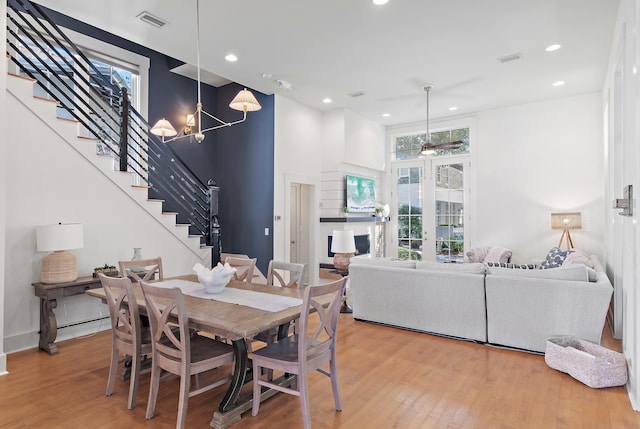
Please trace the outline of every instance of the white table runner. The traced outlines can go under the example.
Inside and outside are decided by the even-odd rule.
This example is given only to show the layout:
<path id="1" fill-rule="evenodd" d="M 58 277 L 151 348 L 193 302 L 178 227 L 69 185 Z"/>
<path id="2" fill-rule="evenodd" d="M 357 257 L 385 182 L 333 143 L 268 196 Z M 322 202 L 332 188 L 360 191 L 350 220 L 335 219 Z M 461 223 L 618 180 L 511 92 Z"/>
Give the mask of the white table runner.
<path id="1" fill-rule="evenodd" d="M 233 288 L 225 288 L 221 293 L 215 294 L 210 294 L 206 292 L 204 286 L 199 283 L 185 280 L 174 279 L 153 283 L 154 286 L 169 288 L 173 288 L 177 287 L 181 289 L 183 294 L 199 298 L 210 299 L 218 301 L 247 306 L 271 312 L 275 312 L 279 311 L 302 304 L 302 299 L 283 296 L 266 293 Z"/>

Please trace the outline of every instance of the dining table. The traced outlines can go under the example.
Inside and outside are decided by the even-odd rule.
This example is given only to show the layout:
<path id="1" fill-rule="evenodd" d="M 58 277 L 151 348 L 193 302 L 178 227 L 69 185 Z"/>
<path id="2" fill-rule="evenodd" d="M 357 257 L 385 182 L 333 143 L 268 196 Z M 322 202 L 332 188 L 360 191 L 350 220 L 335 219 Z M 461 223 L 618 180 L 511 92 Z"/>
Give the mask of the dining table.
<path id="1" fill-rule="evenodd" d="M 235 357 L 233 377 L 224 397 L 213 414 L 210 426 L 216 429 L 223 429 L 239 421 L 243 412 L 250 410 L 253 397 L 251 392 L 240 395 L 243 385 L 252 380 L 251 367 L 247 343 L 260 332 L 278 328 L 279 339 L 289 334 L 289 322 L 300 318 L 302 309 L 303 289 L 277 287 L 231 280 L 220 294 L 209 294 L 199 282 L 195 273 L 152 281 L 158 287 L 177 287 L 182 290 L 190 328 L 208 333 L 232 343 Z M 140 313 L 146 315 L 146 306 L 142 292 L 138 284 L 134 282 L 133 286 Z M 86 290 L 86 294 L 106 301 L 104 288 Z M 294 380 L 293 376 L 285 374 L 279 380 L 282 386 L 291 385 Z M 261 401 L 277 394 L 276 389 L 262 391 Z M 319 303 L 326 306 L 331 302 L 331 295 L 318 298 Z"/>

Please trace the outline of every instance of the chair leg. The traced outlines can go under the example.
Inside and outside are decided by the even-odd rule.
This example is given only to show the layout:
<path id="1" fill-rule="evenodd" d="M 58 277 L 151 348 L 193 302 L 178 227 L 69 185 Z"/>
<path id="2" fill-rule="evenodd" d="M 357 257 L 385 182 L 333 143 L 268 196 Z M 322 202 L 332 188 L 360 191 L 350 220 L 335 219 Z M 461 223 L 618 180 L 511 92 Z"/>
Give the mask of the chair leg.
<path id="1" fill-rule="evenodd" d="M 118 356 L 119 358 L 118 350 L 112 346 L 112 350 L 110 366 L 107 385 L 106 394 L 107 396 L 111 396 L 113 394 L 118 364 Z"/>
<path id="2" fill-rule="evenodd" d="M 330 375 L 333 394 L 334 398 L 335 408 L 340 411 L 342 410 L 341 402 L 338 384 L 337 366 L 336 364 L 335 349 L 330 363 Z"/>
<path id="3" fill-rule="evenodd" d="M 178 408 L 178 415 L 177 420 L 176 429 L 182 429 L 185 427 L 187 414 L 188 402 L 190 388 L 191 382 L 191 378 L 189 374 L 183 372 L 180 378 L 180 388 Z"/>
<path id="4" fill-rule="evenodd" d="M 252 412 L 252 416 L 257 416 L 260 404 L 260 396 L 261 388 L 259 384 L 260 373 L 258 372 L 260 368 L 257 364 L 255 358 L 253 361 L 253 393 Z"/>
<path id="5" fill-rule="evenodd" d="M 147 407 L 146 418 L 149 419 L 153 417 L 158 393 L 160 377 L 161 369 L 156 363 L 155 357 L 152 361 L 152 367 L 150 384 L 149 391 L 149 397 Z"/>
<path id="6" fill-rule="evenodd" d="M 308 392 L 307 373 L 301 370 L 299 375 L 298 373 L 297 380 L 300 396 L 302 413 L 303 417 L 304 429 L 311 429 L 310 409 L 309 404 Z"/>
<path id="7" fill-rule="evenodd" d="M 141 359 L 139 354 L 136 356 L 132 356 L 132 365 L 130 379 L 130 383 L 128 403 L 128 409 L 134 409 L 135 405 L 140 374 Z"/>

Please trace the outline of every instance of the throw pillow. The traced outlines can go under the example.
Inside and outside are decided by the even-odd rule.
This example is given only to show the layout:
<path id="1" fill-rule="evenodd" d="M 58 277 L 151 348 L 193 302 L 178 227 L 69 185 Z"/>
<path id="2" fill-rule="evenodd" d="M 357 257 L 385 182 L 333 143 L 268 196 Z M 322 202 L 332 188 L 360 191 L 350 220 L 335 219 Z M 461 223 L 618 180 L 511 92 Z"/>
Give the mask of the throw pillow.
<path id="1" fill-rule="evenodd" d="M 553 247 L 548 253 L 545 259 L 542 263 L 540 267 L 542 269 L 557 268 L 562 266 L 567 256 L 571 251 L 569 250 L 563 250 L 557 247 Z"/>
<path id="2" fill-rule="evenodd" d="M 593 262 L 589 256 L 585 253 L 583 251 L 575 249 L 569 253 L 563 262 L 563 266 L 573 264 L 583 264 L 591 268 L 595 268 Z"/>
<path id="3" fill-rule="evenodd" d="M 485 263 L 489 262 L 500 263 L 509 263 L 512 255 L 512 250 L 503 247 L 493 246 L 489 251 L 484 259 Z"/>
<path id="4" fill-rule="evenodd" d="M 491 247 L 476 247 L 478 248 L 473 248 L 466 252 L 467 258 L 465 262 L 471 262 L 469 263 L 477 262 L 482 263 L 484 260 Z"/>

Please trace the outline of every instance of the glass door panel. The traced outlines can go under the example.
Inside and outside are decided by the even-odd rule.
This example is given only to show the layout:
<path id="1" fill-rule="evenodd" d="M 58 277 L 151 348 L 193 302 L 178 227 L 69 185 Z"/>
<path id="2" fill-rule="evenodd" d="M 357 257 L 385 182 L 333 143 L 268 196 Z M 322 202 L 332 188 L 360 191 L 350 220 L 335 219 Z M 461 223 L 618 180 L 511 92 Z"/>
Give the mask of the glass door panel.
<path id="1" fill-rule="evenodd" d="M 422 260 L 423 238 L 423 190 L 424 186 L 423 171 L 423 162 L 418 163 L 404 164 L 396 170 L 397 211 L 398 227 L 397 233 L 398 251 L 398 258 L 403 259 Z"/>
<path id="2" fill-rule="evenodd" d="M 431 247 L 429 254 L 429 259 L 439 262 L 464 262 L 464 211 L 465 163 L 448 163 L 443 160 L 433 160 L 432 170 L 434 175 L 431 181 L 430 191 L 433 196 L 430 206 L 431 212 L 427 217 L 434 219 L 434 232 L 435 242 Z"/>

